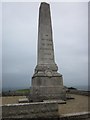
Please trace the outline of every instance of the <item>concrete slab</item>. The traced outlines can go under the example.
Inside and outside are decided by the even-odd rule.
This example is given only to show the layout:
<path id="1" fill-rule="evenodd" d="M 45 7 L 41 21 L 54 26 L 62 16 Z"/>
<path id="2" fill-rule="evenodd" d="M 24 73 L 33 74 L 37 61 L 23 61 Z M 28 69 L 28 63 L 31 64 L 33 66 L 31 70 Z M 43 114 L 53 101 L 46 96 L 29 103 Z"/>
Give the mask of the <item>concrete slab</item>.
<path id="1" fill-rule="evenodd" d="M 29 99 L 27 98 L 23 98 L 25 99 L 20 99 L 19 98 L 18 103 L 28 103 L 29 101 Z"/>

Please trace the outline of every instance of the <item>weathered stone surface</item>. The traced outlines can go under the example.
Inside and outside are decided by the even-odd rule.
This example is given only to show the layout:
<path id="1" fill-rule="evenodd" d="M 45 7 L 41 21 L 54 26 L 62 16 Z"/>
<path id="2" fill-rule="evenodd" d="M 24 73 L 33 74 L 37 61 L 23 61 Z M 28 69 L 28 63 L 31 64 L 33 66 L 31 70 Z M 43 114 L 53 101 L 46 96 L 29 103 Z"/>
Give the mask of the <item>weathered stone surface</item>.
<path id="1" fill-rule="evenodd" d="M 58 70 L 58 68 L 55 62 L 54 53 L 53 38 L 52 31 L 51 18 L 50 9 L 50 5 L 44 2 L 42 3 L 41 4 L 39 10 L 39 18 L 38 35 L 38 50 L 37 61 L 37 65 L 35 69 L 35 72 L 32 78 L 32 83 L 30 95 L 30 99 L 33 99 L 33 101 L 41 101 L 45 99 L 65 99 L 65 91 L 63 85 L 63 78 L 61 74 L 57 72 Z"/>
<path id="2" fill-rule="evenodd" d="M 54 50 L 52 38 L 52 32 L 51 19 L 50 12 L 50 8 L 49 4 L 45 3 L 41 3 L 41 5 L 39 11 L 39 20 L 38 35 L 38 59 L 37 63 L 38 65 L 41 64 L 55 64 L 54 59 Z"/>
<path id="3" fill-rule="evenodd" d="M 57 77 L 51 76 L 53 77 L 44 76 L 46 77 L 42 76 L 43 77 L 37 76 L 39 77 L 34 77 L 32 82 L 33 86 L 32 86 L 30 91 L 32 92 L 30 93 L 34 93 L 30 96 L 34 96 L 33 102 L 34 101 L 35 101 L 41 97 L 40 101 L 41 99 L 41 101 L 45 99 L 64 99 L 65 101 L 65 89 L 63 88 L 63 84 L 62 77 L 58 76 Z"/>
<path id="4" fill-rule="evenodd" d="M 60 120 L 90 120 L 90 112 L 81 112 L 77 113 L 73 113 L 61 115 Z"/>
<path id="5" fill-rule="evenodd" d="M 28 103 L 29 101 L 29 99 L 27 98 L 22 98 L 24 99 L 19 99 L 18 102 L 21 103 Z"/>
<path id="6" fill-rule="evenodd" d="M 32 119 L 38 118 L 36 119 L 41 118 L 59 118 L 58 108 L 58 104 L 54 102 L 35 102 L 37 103 L 33 102 L 35 103 L 26 103 L 20 104 L 22 103 L 18 104 L 9 104 L 2 106 L 2 116 L 4 120 L 6 117 L 6 120 L 9 118 L 17 120 L 15 119 L 23 119 L 25 120 L 27 118 L 29 119 L 34 118 Z"/>
<path id="7" fill-rule="evenodd" d="M 58 104 L 57 106 L 56 102 L 38 102 L 40 103 L 36 102 L 38 103 L 31 103 L 15 104 L 11 104 L 2 106 L 2 120 L 36 120 L 34 119 L 38 120 L 42 120 L 40 119 L 45 120 L 90 120 L 90 112 L 85 112 L 75 113 L 67 114 L 59 115 L 58 108 Z"/>

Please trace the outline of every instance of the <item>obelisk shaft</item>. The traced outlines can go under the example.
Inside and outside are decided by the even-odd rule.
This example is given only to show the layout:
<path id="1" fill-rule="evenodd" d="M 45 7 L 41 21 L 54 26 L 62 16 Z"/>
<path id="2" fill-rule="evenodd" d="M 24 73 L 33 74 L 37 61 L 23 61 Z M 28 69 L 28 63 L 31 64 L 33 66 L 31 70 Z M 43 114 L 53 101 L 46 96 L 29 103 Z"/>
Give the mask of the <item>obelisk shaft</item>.
<path id="1" fill-rule="evenodd" d="M 52 64 L 56 63 L 54 61 L 54 50 L 53 43 L 52 28 L 51 21 L 50 8 L 49 4 L 45 3 L 41 3 L 41 5 L 39 9 L 39 19 L 38 34 L 38 59 L 37 64 Z"/>

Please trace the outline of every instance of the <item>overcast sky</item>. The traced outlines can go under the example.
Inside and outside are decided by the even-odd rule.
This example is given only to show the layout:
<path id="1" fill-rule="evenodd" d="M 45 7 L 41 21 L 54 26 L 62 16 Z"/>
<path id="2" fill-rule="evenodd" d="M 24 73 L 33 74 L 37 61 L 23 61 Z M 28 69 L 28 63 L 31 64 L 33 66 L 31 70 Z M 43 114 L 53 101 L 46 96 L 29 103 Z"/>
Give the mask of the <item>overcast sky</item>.
<path id="1" fill-rule="evenodd" d="M 31 78 L 34 72 L 34 68 L 35 68 L 37 62 L 36 57 L 37 59 L 37 49 L 38 27 L 38 19 L 39 9 L 40 3 L 11 3 L 7 2 L 9 3 L 3 3 L 2 6 L 2 22 L 3 20 L 2 32 L 3 46 L 2 44 L 3 49 L 2 56 L 3 64 L 2 70 L 3 74 L 3 78 L 2 80 L 3 84 L 3 88 L 29 88 L 30 86 Z M 53 32 L 53 37 L 55 53 L 55 59 L 59 69 L 59 72 L 63 75 L 64 81 L 64 85 L 69 86 L 81 86 L 88 85 L 88 3 L 79 2 L 77 3 L 57 3 L 53 2 L 55 3 L 50 3 L 51 11 L 52 22 Z"/>

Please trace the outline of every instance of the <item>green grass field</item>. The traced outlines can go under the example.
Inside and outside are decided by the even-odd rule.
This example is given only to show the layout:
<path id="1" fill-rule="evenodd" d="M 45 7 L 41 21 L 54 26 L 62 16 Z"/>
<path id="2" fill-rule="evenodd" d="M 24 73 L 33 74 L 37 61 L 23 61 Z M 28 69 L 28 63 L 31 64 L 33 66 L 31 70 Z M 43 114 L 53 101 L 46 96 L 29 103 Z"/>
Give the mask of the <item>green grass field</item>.
<path id="1" fill-rule="evenodd" d="M 14 92 L 19 93 L 29 93 L 30 91 L 30 89 L 19 89 L 21 90 L 17 90 Z"/>

